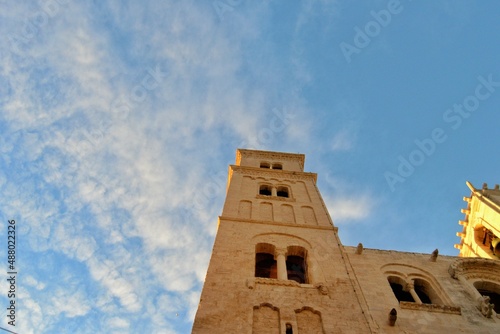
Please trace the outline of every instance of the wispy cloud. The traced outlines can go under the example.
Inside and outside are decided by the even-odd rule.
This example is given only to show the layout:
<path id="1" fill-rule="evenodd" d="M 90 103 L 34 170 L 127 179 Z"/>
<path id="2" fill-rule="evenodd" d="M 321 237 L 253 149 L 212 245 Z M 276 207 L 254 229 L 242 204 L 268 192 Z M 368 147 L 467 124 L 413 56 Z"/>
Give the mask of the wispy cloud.
<path id="1" fill-rule="evenodd" d="M 30 251 L 31 257 L 23 260 L 23 312 L 30 313 L 30 319 L 19 324 L 22 333 L 60 332 L 72 327 L 67 324 L 79 323 L 84 328 L 94 328 L 98 332 L 177 332 L 193 318 L 205 274 L 220 206 L 214 208 L 214 202 L 222 203 L 225 179 L 211 188 L 204 188 L 214 169 L 227 170 L 227 160 L 214 163 L 219 151 L 226 148 L 228 138 L 234 138 L 233 150 L 241 141 L 261 145 L 256 134 L 270 123 L 273 108 L 287 108 L 294 103 L 278 105 L 269 102 L 276 89 L 272 84 L 255 86 L 240 74 L 246 60 L 241 46 L 257 36 L 260 16 L 267 6 L 260 6 L 243 15 L 242 30 L 222 31 L 219 24 L 232 24 L 230 19 L 220 23 L 210 7 L 189 2 L 177 4 L 153 1 L 120 3 L 111 1 L 95 5 L 60 1 L 58 11 L 15 49 L 8 38 L 0 40 L 2 63 L 0 75 L 7 88 L 2 88 L 0 187 L 3 220 L 15 218 L 22 224 L 22 247 Z M 21 36 L 27 19 L 44 9 L 33 3 L 6 4 L 1 16 L 5 36 Z M 299 136 L 291 123 L 267 145 Z M 274 74 L 265 63 L 254 62 L 254 70 Z M 81 277 L 67 275 L 54 280 L 54 272 L 79 272 Z M 95 312 L 103 315 L 96 321 Z"/>
<path id="2" fill-rule="evenodd" d="M 355 221 L 359 221 L 368 217 L 369 217 L 373 210 L 374 202 L 373 198 L 368 195 L 364 194 L 351 197 L 336 196 L 335 198 L 326 198 L 325 201 L 330 214 L 335 224 L 343 224 Z"/>

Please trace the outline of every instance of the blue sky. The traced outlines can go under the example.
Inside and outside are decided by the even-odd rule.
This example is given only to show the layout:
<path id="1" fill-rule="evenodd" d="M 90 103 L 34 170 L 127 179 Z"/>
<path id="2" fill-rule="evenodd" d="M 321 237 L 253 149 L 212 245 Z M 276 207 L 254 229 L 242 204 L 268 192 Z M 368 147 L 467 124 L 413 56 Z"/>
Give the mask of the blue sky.
<path id="1" fill-rule="evenodd" d="M 198 0 L 194 1 L 100 1 L 52 0 L 12 2 L 0 1 L 0 211 L 2 246 L 7 244 L 7 220 L 17 220 L 18 305 L 15 332 L 26 333 L 189 333 L 204 279 L 224 198 L 227 166 L 234 162 L 237 147 L 305 153 L 307 171 L 318 172 L 318 185 L 345 245 L 364 243 L 365 247 L 430 253 L 437 247 L 442 254 L 455 255 L 464 196 L 468 196 L 467 179 L 477 186 L 499 183 L 500 59 L 500 2 L 492 0 L 474 1 L 335 1 Z M 0 304 L 7 307 L 7 281 L 0 279 Z M 0 327 L 14 329 L 2 315 Z M 0 255 L 6 269 L 6 245 Z"/>

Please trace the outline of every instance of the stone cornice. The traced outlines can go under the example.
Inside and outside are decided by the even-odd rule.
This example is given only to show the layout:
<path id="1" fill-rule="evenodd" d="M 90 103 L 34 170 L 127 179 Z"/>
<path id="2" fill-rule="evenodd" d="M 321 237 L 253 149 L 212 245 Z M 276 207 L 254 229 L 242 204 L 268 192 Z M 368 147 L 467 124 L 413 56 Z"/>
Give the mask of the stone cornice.
<path id="1" fill-rule="evenodd" d="M 316 183 L 317 177 L 317 173 L 280 170 L 264 169 L 256 167 L 241 166 L 235 165 L 230 165 L 230 174 L 235 173 L 240 173 L 257 177 L 257 176 L 271 178 L 278 178 L 296 180 L 310 180 L 312 179 L 314 183 Z"/>
<path id="2" fill-rule="evenodd" d="M 267 221 L 248 219 L 237 217 L 219 216 L 219 225 L 223 221 L 228 221 L 242 223 L 246 223 L 259 224 L 268 225 L 283 226 L 299 228 L 303 228 L 323 230 L 333 230 L 334 232 L 338 232 L 338 227 L 332 226 L 324 226 L 312 225 L 292 223 L 288 223 L 273 221 Z"/>
<path id="3" fill-rule="evenodd" d="M 256 197 L 257 199 L 268 200 L 276 201 L 289 202 L 295 202 L 297 201 L 293 198 L 277 196 L 273 196 L 263 195 L 257 194 Z"/>
<path id="4" fill-rule="evenodd" d="M 444 313 L 461 315 L 461 308 L 459 307 L 443 305 L 431 304 L 421 304 L 413 302 L 409 302 L 401 301 L 400 303 L 400 307 L 404 309 L 419 310 L 426 311 Z"/>
<path id="5" fill-rule="evenodd" d="M 241 149 L 237 149 L 236 158 L 236 164 L 239 165 L 241 161 L 242 155 L 259 158 L 264 159 L 279 160 L 298 161 L 303 171 L 305 159 L 305 154 L 300 154 L 280 152 L 275 152 L 256 150 Z"/>
<path id="6" fill-rule="evenodd" d="M 476 278 L 489 278 L 495 281 L 500 281 L 500 261 L 496 260 L 480 258 L 460 258 L 451 264 L 448 270 L 451 277 L 458 279 L 458 276 L 462 276 L 467 279 Z"/>
<path id="7" fill-rule="evenodd" d="M 480 189 L 476 188 L 468 181 L 467 180 L 466 184 L 469 188 L 471 191 L 471 198 L 474 196 L 478 198 L 478 199 L 482 199 L 482 201 L 494 210 L 500 213 L 500 204 L 498 203 L 490 197 L 491 194 L 500 195 L 500 190 L 496 189 L 490 189 L 486 188 Z"/>

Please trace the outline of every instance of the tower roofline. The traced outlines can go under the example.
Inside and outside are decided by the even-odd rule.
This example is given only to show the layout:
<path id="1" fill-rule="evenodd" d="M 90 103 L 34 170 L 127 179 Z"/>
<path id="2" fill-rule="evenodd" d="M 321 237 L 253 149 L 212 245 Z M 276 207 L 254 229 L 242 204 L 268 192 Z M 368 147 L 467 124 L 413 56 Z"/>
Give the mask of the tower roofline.
<path id="1" fill-rule="evenodd" d="M 283 160 L 289 160 L 298 161 L 299 164 L 302 170 L 304 169 L 305 154 L 293 153 L 284 152 L 266 151 L 260 150 L 244 149 L 238 148 L 236 151 L 236 165 L 240 165 L 242 156 L 251 156 L 258 157 L 264 159 L 270 159 L 275 158 Z"/>
<path id="2" fill-rule="evenodd" d="M 466 181 L 466 184 L 471 191 L 471 199 L 474 194 L 479 198 L 483 198 L 484 202 L 488 204 L 493 208 L 500 212 L 500 204 L 499 200 L 500 196 L 500 190 L 497 184 L 494 189 L 488 189 L 487 183 L 484 183 L 482 189 L 475 188 L 470 181 Z"/>

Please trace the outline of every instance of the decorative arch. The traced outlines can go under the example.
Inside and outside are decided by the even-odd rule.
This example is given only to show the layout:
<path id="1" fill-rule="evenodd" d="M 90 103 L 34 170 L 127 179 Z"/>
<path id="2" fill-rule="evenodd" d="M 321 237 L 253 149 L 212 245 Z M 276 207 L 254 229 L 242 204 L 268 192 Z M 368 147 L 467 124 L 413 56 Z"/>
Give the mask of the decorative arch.
<path id="1" fill-rule="evenodd" d="M 296 317 L 298 330 L 299 333 L 318 334 L 324 334 L 325 332 L 323 326 L 322 320 L 322 316 L 321 312 L 314 309 L 314 308 L 307 306 L 295 310 Z"/>
<path id="2" fill-rule="evenodd" d="M 260 211 L 260 218 L 265 221 L 273 221 L 274 219 L 273 204 L 269 202 L 261 202 L 259 207 Z"/>
<path id="3" fill-rule="evenodd" d="M 275 334 L 280 333 L 280 312 L 279 308 L 274 306 L 269 303 L 265 302 L 253 307 L 252 330 L 252 334 Z"/>
<path id="4" fill-rule="evenodd" d="M 295 215 L 293 206 L 288 204 L 282 204 L 281 207 L 281 213 L 282 221 L 284 222 L 291 223 L 295 223 Z"/>
<path id="5" fill-rule="evenodd" d="M 252 209 L 252 202 L 247 200 L 241 200 L 238 207 L 238 216 L 242 218 L 249 219 L 251 219 Z"/>
<path id="6" fill-rule="evenodd" d="M 439 283 L 431 273 L 416 266 L 399 263 L 390 263 L 381 267 L 382 271 L 387 278 L 395 295 L 399 302 L 415 302 L 420 304 L 451 305 L 451 300 Z"/>
<path id="7" fill-rule="evenodd" d="M 473 299 L 482 313 L 487 317 L 491 317 L 493 313 L 498 317 L 500 309 L 497 306 L 493 301 L 497 301 L 500 305 L 500 264 L 498 260 L 487 259 L 483 258 L 461 258 L 452 263 L 448 270 L 451 277 L 460 281 Z M 484 296 L 488 297 L 490 301 L 484 301 Z M 487 311 L 489 307 L 492 308 L 492 312 Z M 490 307 L 490 304 L 495 304 L 493 307 Z"/>
<path id="8" fill-rule="evenodd" d="M 310 206 L 302 206 L 301 209 L 302 209 L 303 219 L 305 224 L 310 225 L 318 225 L 317 219 L 313 208 Z"/>
<path id="9" fill-rule="evenodd" d="M 252 240 L 256 242 L 267 242 L 272 243 L 278 246 L 288 247 L 288 245 L 297 245 L 302 247 L 306 249 L 311 249 L 311 245 L 310 242 L 303 238 L 296 235 L 285 233 L 280 233 L 271 232 L 267 233 L 263 233 L 255 235 Z"/>

